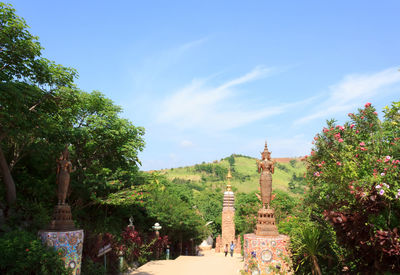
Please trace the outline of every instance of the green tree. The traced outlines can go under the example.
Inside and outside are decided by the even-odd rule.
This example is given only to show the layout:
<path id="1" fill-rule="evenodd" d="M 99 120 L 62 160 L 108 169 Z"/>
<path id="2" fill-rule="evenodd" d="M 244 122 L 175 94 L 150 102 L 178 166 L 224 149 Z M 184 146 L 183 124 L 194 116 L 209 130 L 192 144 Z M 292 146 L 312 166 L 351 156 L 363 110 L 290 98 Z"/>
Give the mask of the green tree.
<path id="1" fill-rule="evenodd" d="M 46 122 L 46 117 L 43 113 L 47 106 L 41 105 L 48 97 L 52 97 L 52 93 L 60 87 L 71 85 L 76 73 L 73 69 L 67 68 L 40 57 L 42 48 L 36 37 L 30 34 L 26 22 L 15 14 L 15 10 L 8 4 L 0 3 L 0 79 L 1 83 L 0 104 L 0 171 L 5 185 L 7 202 L 10 206 L 16 199 L 16 190 L 12 172 L 13 167 L 30 148 L 36 137 L 33 132 L 37 133 Z"/>

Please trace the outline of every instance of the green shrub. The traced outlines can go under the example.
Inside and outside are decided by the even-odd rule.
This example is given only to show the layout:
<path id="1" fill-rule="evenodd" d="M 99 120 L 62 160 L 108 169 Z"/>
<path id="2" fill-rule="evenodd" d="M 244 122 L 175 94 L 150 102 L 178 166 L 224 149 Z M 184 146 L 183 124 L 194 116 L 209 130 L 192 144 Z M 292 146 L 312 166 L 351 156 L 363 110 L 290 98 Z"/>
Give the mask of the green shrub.
<path id="1" fill-rule="evenodd" d="M 102 275 L 106 274 L 106 271 L 103 264 L 94 262 L 89 258 L 86 259 L 86 260 L 82 262 L 82 275 Z"/>
<path id="2" fill-rule="evenodd" d="M 0 274 L 33 274 L 48 275 L 52 274 L 57 275 L 66 275 L 71 273 L 65 268 L 65 265 L 58 253 L 58 252 L 51 248 L 44 246 L 40 240 L 33 234 L 23 231 L 17 231 L 17 230 L 5 234 L 0 237 Z"/>

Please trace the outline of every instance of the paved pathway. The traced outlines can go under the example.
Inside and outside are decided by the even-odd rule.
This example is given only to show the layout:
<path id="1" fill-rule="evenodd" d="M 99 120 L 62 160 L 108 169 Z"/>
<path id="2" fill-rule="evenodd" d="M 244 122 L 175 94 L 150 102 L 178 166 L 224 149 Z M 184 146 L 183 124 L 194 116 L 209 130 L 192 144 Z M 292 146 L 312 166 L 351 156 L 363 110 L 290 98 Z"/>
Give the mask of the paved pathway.
<path id="1" fill-rule="evenodd" d="M 203 256 L 181 256 L 174 260 L 166 260 L 152 261 L 142 266 L 138 269 L 131 273 L 131 275 L 235 275 L 240 274 L 240 270 L 243 269 L 243 265 L 242 256 L 239 254 L 234 254 L 232 258 L 229 254 L 226 258 L 223 253 L 214 253 L 214 251 L 206 251 Z"/>

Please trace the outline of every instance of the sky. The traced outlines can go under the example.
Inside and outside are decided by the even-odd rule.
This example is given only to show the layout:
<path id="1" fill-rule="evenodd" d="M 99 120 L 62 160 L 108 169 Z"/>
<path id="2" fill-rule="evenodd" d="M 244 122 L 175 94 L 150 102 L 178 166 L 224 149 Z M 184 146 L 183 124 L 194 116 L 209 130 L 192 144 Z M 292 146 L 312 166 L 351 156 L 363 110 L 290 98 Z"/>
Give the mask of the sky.
<path id="1" fill-rule="evenodd" d="M 145 149 L 139 155 L 142 171 L 184 166 L 221 159 L 235 153 L 259 158 L 266 139 L 273 157 L 294 157 L 309 154 L 313 138 L 325 125 L 327 119 L 335 118 L 339 124 L 348 120 L 347 113 L 354 112 L 370 101 L 382 117 L 382 108 L 400 99 L 400 1 L 345 0 L 331 1 L 189 1 L 93 1 L 16 0 L 8 1 L 27 22 L 31 33 L 36 35 L 44 48 L 43 56 L 58 63 L 78 70 L 77 87 L 88 92 L 98 90 L 123 108 L 121 116 L 128 119 L 135 125 L 145 127 Z"/>

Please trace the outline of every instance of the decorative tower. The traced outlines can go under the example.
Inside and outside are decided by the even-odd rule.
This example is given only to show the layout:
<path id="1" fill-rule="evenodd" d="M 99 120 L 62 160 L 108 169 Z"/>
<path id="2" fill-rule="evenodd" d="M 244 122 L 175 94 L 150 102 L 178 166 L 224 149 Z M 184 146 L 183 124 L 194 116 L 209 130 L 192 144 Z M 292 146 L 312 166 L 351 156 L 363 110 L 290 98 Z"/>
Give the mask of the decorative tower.
<path id="1" fill-rule="evenodd" d="M 226 244 L 230 245 L 233 240 L 234 244 L 236 242 L 235 237 L 235 231 L 234 216 L 235 212 L 234 205 L 234 195 L 230 181 L 232 177 L 230 169 L 229 169 L 227 177 L 227 183 L 226 190 L 224 193 L 223 203 L 222 218 L 222 232 L 221 245 L 222 251 Z"/>

